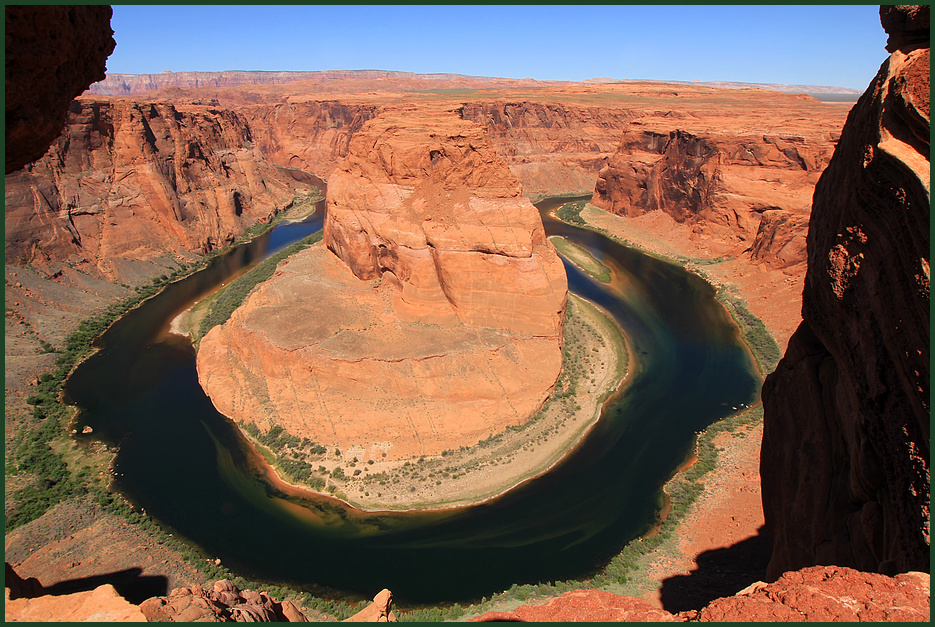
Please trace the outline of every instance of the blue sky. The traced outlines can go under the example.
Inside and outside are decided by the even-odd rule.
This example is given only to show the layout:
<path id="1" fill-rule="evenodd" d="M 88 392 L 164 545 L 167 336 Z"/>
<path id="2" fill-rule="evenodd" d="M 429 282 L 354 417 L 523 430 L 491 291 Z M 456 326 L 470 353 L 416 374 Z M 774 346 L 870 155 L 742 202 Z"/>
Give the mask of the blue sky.
<path id="1" fill-rule="evenodd" d="M 824 85 L 864 90 L 885 58 L 886 35 L 880 26 L 878 5 L 723 5 L 719 6 L 629 5 L 496 5 L 334 6 L 300 5 L 259 6 L 239 5 L 115 5 L 112 21 L 117 46 L 107 63 L 108 72 L 137 74 L 170 71 L 372 69 L 574 81 L 597 77 L 670 80 L 730 81 Z"/>

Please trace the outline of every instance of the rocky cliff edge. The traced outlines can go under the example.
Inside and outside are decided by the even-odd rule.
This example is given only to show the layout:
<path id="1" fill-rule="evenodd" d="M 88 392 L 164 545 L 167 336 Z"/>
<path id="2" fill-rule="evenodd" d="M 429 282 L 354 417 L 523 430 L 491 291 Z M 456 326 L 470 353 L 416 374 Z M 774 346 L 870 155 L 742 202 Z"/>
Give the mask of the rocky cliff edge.
<path id="1" fill-rule="evenodd" d="M 762 392 L 765 413 L 761 460 L 762 492 L 766 524 L 776 543 L 767 575 L 774 580 L 786 571 L 813 564 L 834 564 L 888 574 L 929 568 L 930 542 L 929 390 L 930 106 L 930 56 L 928 39 L 929 7 L 881 7 L 892 53 L 848 117 L 838 148 L 816 187 L 808 234 L 808 267 L 803 294 L 803 319 L 776 371 L 767 378 Z"/>

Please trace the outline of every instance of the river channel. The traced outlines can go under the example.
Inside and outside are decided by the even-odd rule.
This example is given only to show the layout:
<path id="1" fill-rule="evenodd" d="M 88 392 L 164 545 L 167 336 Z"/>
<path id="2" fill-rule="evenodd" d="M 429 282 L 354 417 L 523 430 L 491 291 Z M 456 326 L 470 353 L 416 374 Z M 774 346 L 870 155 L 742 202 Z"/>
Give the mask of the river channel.
<path id="1" fill-rule="evenodd" d="M 284 225 L 220 258 L 208 268 L 169 287 L 113 325 L 98 341 L 99 351 L 78 368 L 67 383 L 66 394 L 80 409 L 79 424 L 93 426 L 93 436 L 120 446 L 115 463 L 117 489 L 161 523 L 244 577 L 287 585 L 321 595 L 333 590 L 371 597 L 385 586 L 402 603 L 466 602 L 509 588 L 514 583 L 537 583 L 592 575 L 629 541 L 650 529 L 660 504 L 660 487 L 690 452 L 695 433 L 757 397 L 760 380 L 735 327 L 708 284 L 680 268 L 622 246 L 597 233 L 566 225 L 550 217 L 548 212 L 569 199 L 548 199 L 538 204 L 548 235 L 561 235 L 584 248 L 611 269 L 612 282 L 601 284 L 565 262 L 571 291 L 604 307 L 624 329 L 639 363 L 624 392 L 605 405 L 600 421 L 568 456 L 548 473 L 478 506 L 430 512 L 361 512 L 329 497 L 302 498 L 281 492 L 257 474 L 254 453 L 231 422 L 216 412 L 197 382 L 193 345 L 185 338 L 167 332 L 169 321 L 196 300 L 276 250 L 321 228 L 324 202 L 304 223 Z"/>

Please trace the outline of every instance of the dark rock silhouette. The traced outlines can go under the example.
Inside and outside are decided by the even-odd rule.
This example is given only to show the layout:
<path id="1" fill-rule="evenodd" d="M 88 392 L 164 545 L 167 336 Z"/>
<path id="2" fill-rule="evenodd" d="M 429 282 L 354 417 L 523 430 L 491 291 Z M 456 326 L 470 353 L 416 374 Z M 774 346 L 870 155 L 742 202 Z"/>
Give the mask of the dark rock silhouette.
<path id="1" fill-rule="evenodd" d="M 803 319 L 776 371 L 766 379 L 762 394 L 765 412 L 761 462 L 762 492 L 766 525 L 775 542 L 767 579 L 814 564 L 836 565 L 889 574 L 913 570 L 928 571 L 930 550 L 929 383 L 930 110 L 928 12 L 927 7 L 882 7 L 881 20 L 889 34 L 891 55 L 850 113 L 835 154 L 816 187 L 808 235 L 808 267 L 803 294 Z"/>
<path id="2" fill-rule="evenodd" d="M 5 59 L 6 145 L 6 174 L 16 170 L 42 156 L 64 126 L 68 104 L 91 84 L 104 78 L 106 59 L 116 46 L 110 26 L 111 6 L 5 6 L 6 38 Z"/>

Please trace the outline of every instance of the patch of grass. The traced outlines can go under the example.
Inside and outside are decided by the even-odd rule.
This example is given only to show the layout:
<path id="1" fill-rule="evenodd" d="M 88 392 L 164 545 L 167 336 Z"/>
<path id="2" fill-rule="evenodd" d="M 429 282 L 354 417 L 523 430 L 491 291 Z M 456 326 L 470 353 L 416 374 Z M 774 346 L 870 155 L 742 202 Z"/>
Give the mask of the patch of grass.
<path id="1" fill-rule="evenodd" d="M 748 310 L 743 300 L 730 295 L 726 289 L 722 288 L 718 292 L 717 298 L 726 308 L 741 330 L 741 338 L 750 350 L 754 357 L 761 373 L 764 377 L 773 371 L 782 357 L 782 352 L 779 346 L 762 321 Z"/>
<path id="2" fill-rule="evenodd" d="M 590 276 L 604 283 L 610 283 L 611 279 L 611 274 L 609 269 L 592 255 L 590 252 L 560 236 L 552 236 L 548 238 L 553 244 L 561 255 L 565 257 Z"/>
<path id="3" fill-rule="evenodd" d="M 561 220 L 568 223 L 584 227 L 589 227 L 588 223 L 581 217 L 580 213 L 589 202 L 586 200 L 578 200 L 580 201 L 569 202 L 562 205 L 555 213 L 556 217 Z"/>

